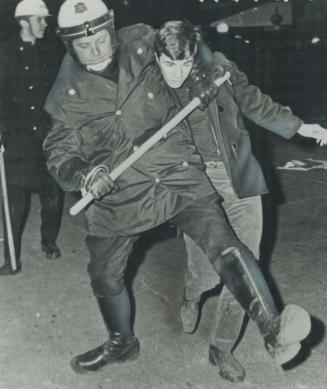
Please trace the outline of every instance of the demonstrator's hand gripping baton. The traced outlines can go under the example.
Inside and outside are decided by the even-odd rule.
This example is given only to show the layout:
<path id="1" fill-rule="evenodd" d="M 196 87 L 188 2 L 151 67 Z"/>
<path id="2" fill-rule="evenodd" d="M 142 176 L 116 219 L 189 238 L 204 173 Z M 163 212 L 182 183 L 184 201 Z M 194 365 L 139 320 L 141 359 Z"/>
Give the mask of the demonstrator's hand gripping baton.
<path id="1" fill-rule="evenodd" d="M 169 131 L 175 127 L 187 116 L 196 108 L 201 104 L 200 98 L 196 97 L 191 100 L 191 102 L 187 105 L 174 117 L 130 155 L 129 157 L 118 166 L 112 170 L 110 174 L 110 178 L 114 181 L 128 168 L 141 157 L 156 143 L 167 135 Z M 75 215 L 85 208 L 94 198 L 89 191 L 85 196 L 73 205 L 70 209 L 70 214 Z M 215 81 L 217 88 L 230 78 L 230 73 L 226 72 L 224 76 L 217 79 Z"/>

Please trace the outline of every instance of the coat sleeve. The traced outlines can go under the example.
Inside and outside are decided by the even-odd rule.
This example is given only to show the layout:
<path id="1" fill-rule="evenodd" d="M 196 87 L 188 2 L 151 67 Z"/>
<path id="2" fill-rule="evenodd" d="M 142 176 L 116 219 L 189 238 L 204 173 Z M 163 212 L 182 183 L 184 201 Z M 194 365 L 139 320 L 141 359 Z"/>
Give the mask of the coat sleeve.
<path id="1" fill-rule="evenodd" d="M 302 121 L 296 116 L 295 116 L 289 108 L 275 102 L 267 95 L 261 92 L 259 88 L 250 84 L 248 78 L 245 73 L 239 70 L 236 64 L 229 60 L 222 53 L 215 53 L 215 61 L 218 66 L 222 66 L 226 72 L 228 70 L 231 73 L 232 91 L 234 99 L 238 105 L 239 108 L 244 116 L 255 123 L 287 139 L 295 135 L 302 123 Z"/>
<path id="2" fill-rule="evenodd" d="M 52 127 L 43 144 L 43 148 L 47 161 L 47 166 L 49 172 L 57 182 L 62 189 L 66 191 L 78 191 L 81 189 L 83 180 L 87 173 L 94 167 L 83 156 L 81 149 L 81 138 L 79 132 L 66 126 L 63 122 L 57 121 L 53 121 Z"/>
<path id="3" fill-rule="evenodd" d="M 45 109 L 52 118 L 52 126 L 43 143 L 43 149 L 47 162 L 47 167 L 49 172 L 57 182 L 62 189 L 66 191 L 79 191 L 82 185 L 83 179 L 93 167 L 91 163 L 84 156 L 82 152 L 82 138 L 78 130 L 78 126 L 74 125 L 74 121 L 71 116 L 76 117 L 70 111 L 65 98 L 65 92 L 69 87 L 70 76 L 75 70 L 75 66 L 70 56 L 66 55 L 63 61 L 54 84 L 47 98 L 45 105 Z M 78 112 L 76 116 L 81 116 Z"/>

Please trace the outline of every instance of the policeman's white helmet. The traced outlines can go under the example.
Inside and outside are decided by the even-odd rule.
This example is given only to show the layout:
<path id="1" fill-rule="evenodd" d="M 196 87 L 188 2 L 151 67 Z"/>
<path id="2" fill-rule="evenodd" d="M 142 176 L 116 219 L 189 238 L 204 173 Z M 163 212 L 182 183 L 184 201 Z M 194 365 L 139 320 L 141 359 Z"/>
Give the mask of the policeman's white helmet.
<path id="1" fill-rule="evenodd" d="M 113 11 L 108 9 L 106 5 L 100 0 L 66 0 L 61 7 L 58 14 L 58 27 L 57 31 L 60 37 L 65 41 L 67 41 L 86 36 L 92 35 L 101 30 L 109 27 L 111 36 L 114 31 L 113 21 L 114 17 Z"/>
<path id="2" fill-rule="evenodd" d="M 41 0 L 23 0 L 17 4 L 14 15 L 17 19 L 17 17 L 30 16 L 38 16 L 43 17 L 50 16 L 49 11 L 45 3 Z"/>

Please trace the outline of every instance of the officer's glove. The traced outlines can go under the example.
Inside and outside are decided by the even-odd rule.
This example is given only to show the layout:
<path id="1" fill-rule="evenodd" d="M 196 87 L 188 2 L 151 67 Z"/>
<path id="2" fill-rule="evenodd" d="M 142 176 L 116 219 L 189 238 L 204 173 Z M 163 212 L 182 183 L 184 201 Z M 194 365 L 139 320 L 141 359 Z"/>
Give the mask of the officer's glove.
<path id="1" fill-rule="evenodd" d="M 88 192 L 90 192 L 94 198 L 98 200 L 107 194 L 108 194 L 114 190 L 118 190 L 118 186 L 115 183 L 111 178 L 109 174 L 109 170 L 107 166 L 103 165 L 99 165 L 92 169 L 86 176 L 83 181 L 82 188 L 82 194 L 84 195 Z"/>
<path id="2" fill-rule="evenodd" d="M 200 99 L 200 103 L 199 108 L 203 111 L 215 97 L 218 92 L 218 88 L 206 70 L 199 65 L 195 65 L 189 77 L 188 84 L 188 89 L 189 95 L 191 99 L 197 97 Z"/>

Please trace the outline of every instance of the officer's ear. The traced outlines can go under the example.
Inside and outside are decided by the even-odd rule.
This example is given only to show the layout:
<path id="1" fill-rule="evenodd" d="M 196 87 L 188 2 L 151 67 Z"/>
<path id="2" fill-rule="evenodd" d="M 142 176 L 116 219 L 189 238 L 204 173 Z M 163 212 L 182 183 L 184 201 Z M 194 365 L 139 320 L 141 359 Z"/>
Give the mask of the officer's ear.
<path id="1" fill-rule="evenodd" d="M 21 18 L 17 20 L 19 26 L 23 29 L 25 29 L 29 27 L 29 21 L 24 18 Z"/>

